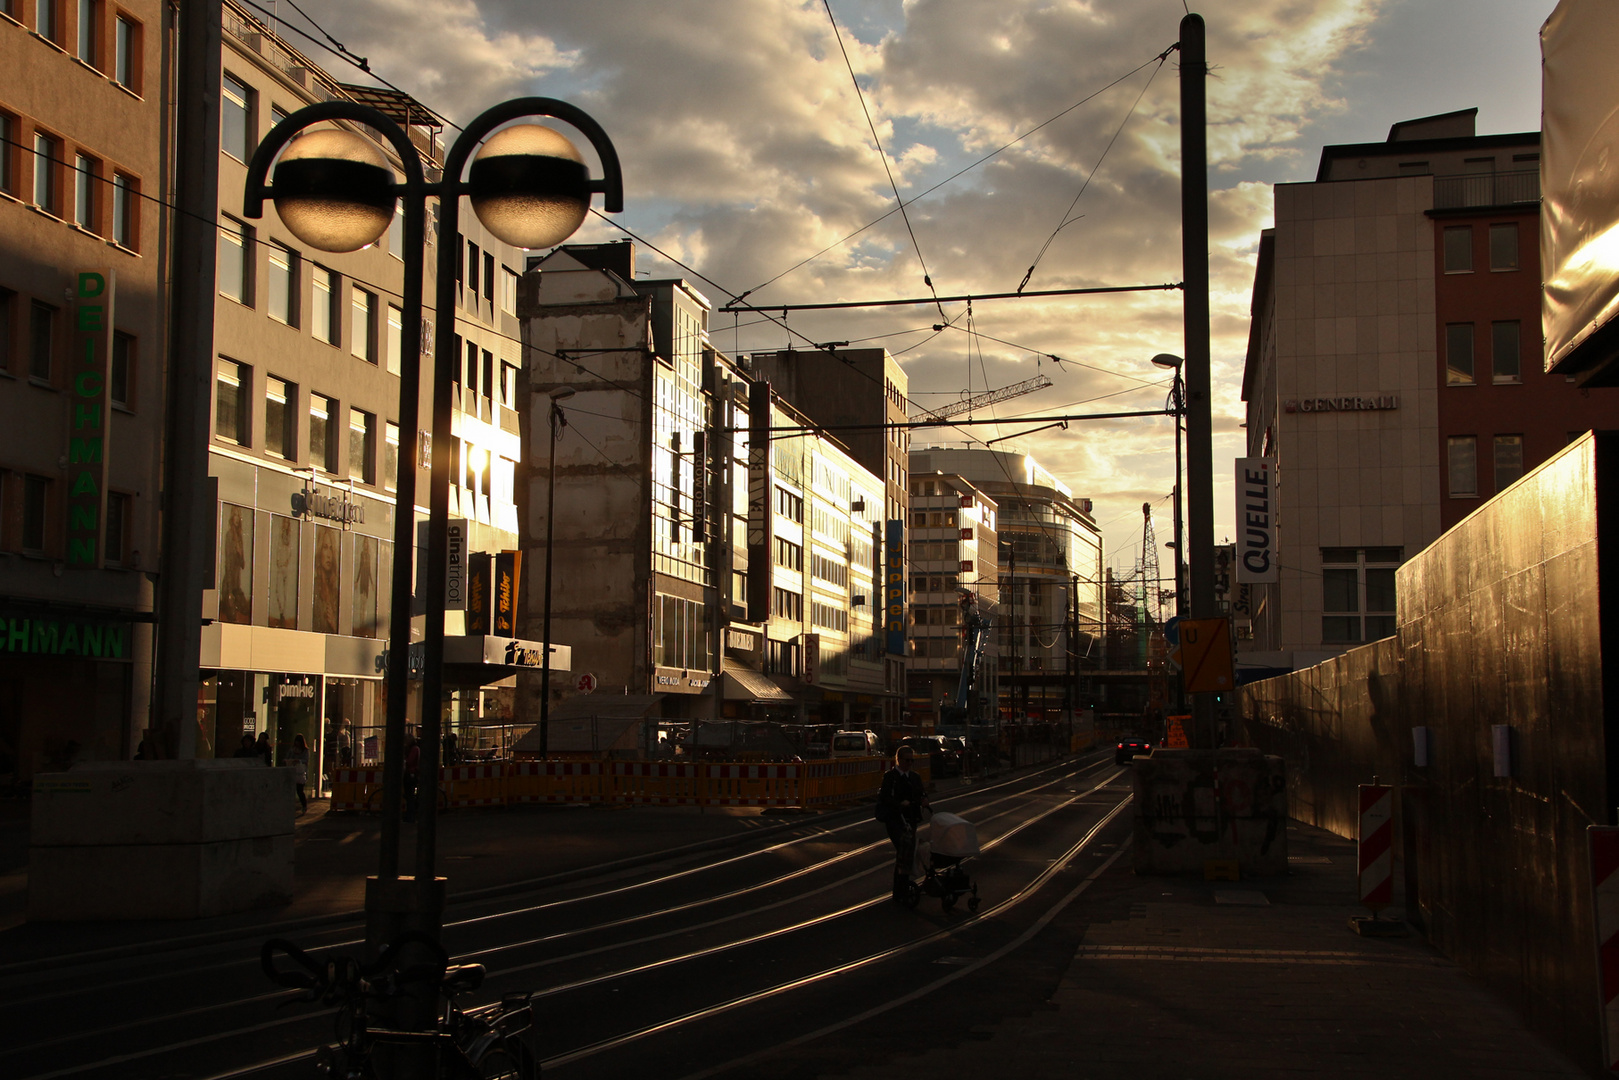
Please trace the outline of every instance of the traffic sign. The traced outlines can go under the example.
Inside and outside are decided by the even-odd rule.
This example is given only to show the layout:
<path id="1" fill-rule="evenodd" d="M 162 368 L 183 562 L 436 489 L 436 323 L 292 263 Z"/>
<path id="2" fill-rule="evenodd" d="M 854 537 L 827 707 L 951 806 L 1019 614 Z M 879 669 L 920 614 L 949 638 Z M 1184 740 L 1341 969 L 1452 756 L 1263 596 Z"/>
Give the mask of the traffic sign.
<path id="1" fill-rule="evenodd" d="M 1166 741 L 1166 747 L 1184 749 L 1189 748 L 1189 742 L 1183 724 L 1183 720 L 1191 720 L 1190 716 L 1175 715 L 1168 718 L 1168 727 Z"/>
<path id="2" fill-rule="evenodd" d="M 580 675 L 576 682 L 576 689 L 581 693 L 588 694 L 593 692 L 598 687 L 598 680 L 592 673 L 585 673 Z"/>
<path id="3" fill-rule="evenodd" d="M 1184 620 L 1179 623 L 1180 653 L 1185 673 L 1185 690 L 1190 693 L 1229 692 L 1235 688 L 1233 661 L 1228 620 L 1224 618 Z"/>
<path id="4" fill-rule="evenodd" d="M 1360 901 L 1376 915 L 1392 902 L 1392 787 L 1385 785 L 1359 785 L 1360 814 L 1357 847 Z"/>
<path id="5" fill-rule="evenodd" d="M 1163 634 L 1167 649 L 1166 657 L 1170 665 L 1177 670 L 1181 670 L 1183 665 L 1180 638 L 1180 627 L 1181 619 L 1177 616 L 1166 621 L 1163 628 Z"/>

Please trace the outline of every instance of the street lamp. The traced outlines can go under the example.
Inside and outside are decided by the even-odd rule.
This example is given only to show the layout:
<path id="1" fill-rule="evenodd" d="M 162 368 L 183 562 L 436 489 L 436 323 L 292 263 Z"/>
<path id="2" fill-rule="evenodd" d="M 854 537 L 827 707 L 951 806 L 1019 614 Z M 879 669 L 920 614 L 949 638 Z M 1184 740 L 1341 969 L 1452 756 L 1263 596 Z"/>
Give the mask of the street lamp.
<path id="1" fill-rule="evenodd" d="M 351 101 L 331 101 L 300 109 L 275 126 L 256 150 L 245 183 L 244 214 L 257 219 L 269 197 L 286 227 L 311 248 L 336 252 L 357 250 L 379 239 L 392 221 L 396 201 L 402 201 L 404 216 L 402 341 L 421 342 L 426 199 L 440 199 L 432 403 L 431 460 L 423 652 L 420 774 L 427 778 L 428 796 L 421 804 L 414 881 L 398 876 L 404 735 L 408 678 L 420 396 L 420 347 L 405 347 L 400 358 L 401 460 L 406 463 L 397 477 L 392 600 L 386 667 L 387 706 L 383 758 L 382 842 L 377 876 L 367 881 L 368 945 L 373 951 L 407 929 L 438 935 L 445 880 L 435 875 L 436 797 L 441 726 L 442 669 L 452 410 L 456 285 L 460 199 L 468 195 L 480 220 L 495 236 L 518 247 L 558 245 L 578 228 L 596 191 L 610 213 L 622 210 L 622 181 L 616 151 L 602 128 L 587 113 L 556 99 L 527 97 L 495 105 L 467 125 L 445 156 L 440 180 L 428 181 L 422 158 L 405 129 L 376 108 Z M 604 177 L 591 179 L 578 151 L 557 131 L 527 121 L 538 116 L 559 119 L 587 137 L 598 156 Z M 364 124 L 394 149 L 404 180 L 367 138 L 337 123 Z M 396 1022 L 432 1023 L 434 1000 L 403 1008 Z"/>
<path id="2" fill-rule="evenodd" d="M 576 391 L 570 387 L 558 387 L 549 393 L 549 474 L 546 519 L 546 563 L 544 576 L 542 629 L 544 661 L 541 673 L 540 736 L 540 752 L 543 757 L 548 751 L 548 731 L 550 688 L 550 662 L 552 635 L 551 619 L 552 611 L 552 576 L 554 532 L 554 499 L 556 476 L 556 447 L 559 429 L 566 426 L 567 422 L 558 402 L 574 395 Z"/>
<path id="3" fill-rule="evenodd" d="M 1183 359 L 1172 354 L 1160 353 L 1152 357 L 1151 364 L 1174 371 L 1169 402 L 1175 418 L 1175 479 L 1173 487 L 1173 538 L 1175 573 L 1175 610 L 1177 618 L 1186 618 L 1186 592 L 1183 579 L 1182 458 L 1181 441 L 1183 417 L 1185 413 L 1184 385 L 1181 374 Z"/>

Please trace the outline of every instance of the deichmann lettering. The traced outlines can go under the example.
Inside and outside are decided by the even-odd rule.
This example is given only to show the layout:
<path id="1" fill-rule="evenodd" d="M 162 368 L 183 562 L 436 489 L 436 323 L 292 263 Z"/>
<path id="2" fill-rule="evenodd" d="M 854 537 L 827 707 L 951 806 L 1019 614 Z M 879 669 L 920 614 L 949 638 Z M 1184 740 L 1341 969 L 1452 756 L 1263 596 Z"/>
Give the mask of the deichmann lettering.
<path id="1" fill-rule="evenodd" d="M 1326 398 L 1311 398 L 1284 401 L 1284 409 L 1286 413 L 1305 412 L 1361 411 L 1393 410 L 1398 408 L 1399 400 L 1398 395 L 1382 395 L 1373 397 L 1349 396 Z"/>
<path id="2" fill-rule="evenodd" d="M 74 656 L 92 658 L 122 660 L 129 657 L 129 627 L 121 624 L 64 620 L 13 618 L 0 617 L 0 652 L 45 656 Z"/>
<path id="3" fill-rule="evenodd" d="M 99 268 L 77 272 L 75 289 L 76 311 L 73 323 L 73 347 L 76 360 L 71 386 L 70 408 L 72 416 L 67 457 L 69 468 L 67 502 L 68 519 L 66 563 L 73 568 L 98 569 L 103 563 L 102 525 L 106 506 L 107 428 L 106 421 L 108 372 L 112 347 L 113 309 L 115 275 L 111 269 Z"/>

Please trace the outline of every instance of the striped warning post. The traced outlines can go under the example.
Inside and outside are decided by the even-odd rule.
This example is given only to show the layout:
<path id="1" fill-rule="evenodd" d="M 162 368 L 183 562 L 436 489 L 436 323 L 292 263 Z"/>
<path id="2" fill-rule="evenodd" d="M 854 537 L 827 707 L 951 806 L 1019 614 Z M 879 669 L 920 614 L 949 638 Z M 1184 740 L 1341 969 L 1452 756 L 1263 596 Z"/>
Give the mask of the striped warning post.
<path id="1" fill-rule="evenodd" d="M 1387 785 L 1359 785 L 1359 824 L 1358 855 L 1360 901 L 1376 915 L 1392 902 L 1392 787 Z"/>
<path id="2" fill-rule="evenodd" d="M 1605 1060 L 1609 1070 L 1619 1069 L 1619 826 L 1589 826 L 1588 830 L 1591 864 L 1591 877 L 1594 896 L 1595 930 L 1602 1010 L 1602 1032 Z"/>
<path id="3" fill-rule="evenodd" d="M 382 768 L 338 768 L 333 771 L 333 776 L 329 811 L 370 811 L 376 809 L 382 783 Z"/>

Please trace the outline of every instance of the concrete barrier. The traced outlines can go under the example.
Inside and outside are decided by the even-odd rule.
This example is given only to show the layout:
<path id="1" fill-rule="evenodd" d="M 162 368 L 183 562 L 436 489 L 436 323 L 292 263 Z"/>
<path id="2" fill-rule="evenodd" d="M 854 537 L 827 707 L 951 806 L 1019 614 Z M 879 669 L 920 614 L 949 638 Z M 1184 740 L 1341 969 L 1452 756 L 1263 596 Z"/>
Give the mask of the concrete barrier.
<path id="1" fill-rule="evenodd" d="M 1251 749 L 1197 750 L 1155 749 L 1151 756 L 1134 759 L 1135 808 L 1134 859 L 1137 874 L 1205 874 L 1209 863 L 1235 861 L 1244 877 L 1276 876 L 1287 873 L 1286 782 L 1283 759 Z"/>

